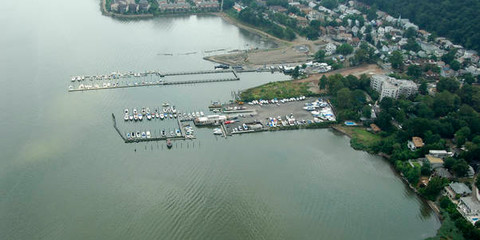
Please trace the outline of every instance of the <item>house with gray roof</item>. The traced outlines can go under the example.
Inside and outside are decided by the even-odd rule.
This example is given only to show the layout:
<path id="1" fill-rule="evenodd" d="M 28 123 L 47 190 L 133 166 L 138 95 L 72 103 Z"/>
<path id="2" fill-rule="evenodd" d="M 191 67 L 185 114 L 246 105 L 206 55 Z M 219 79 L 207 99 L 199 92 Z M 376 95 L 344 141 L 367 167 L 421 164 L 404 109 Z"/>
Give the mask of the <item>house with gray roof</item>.
<path id="1" fill-rule="evenodd" d="M 471 194 L 472 192 L 468 186 L 463 183 L 453 182 L 446 187 L 446 192 L 449 196 L 449 197 L 453 199 L 454 198 L 458 195 L 462 196 L 460 197 L 465 197 Z"/>

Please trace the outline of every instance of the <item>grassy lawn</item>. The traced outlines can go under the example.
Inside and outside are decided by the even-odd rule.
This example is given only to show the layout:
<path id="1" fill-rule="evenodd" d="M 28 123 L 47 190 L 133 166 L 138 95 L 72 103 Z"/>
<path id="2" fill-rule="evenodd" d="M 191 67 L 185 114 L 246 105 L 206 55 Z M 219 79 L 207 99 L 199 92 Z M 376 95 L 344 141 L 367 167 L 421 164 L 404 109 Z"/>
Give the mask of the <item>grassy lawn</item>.
<path id="1" fill-rule="evenodd" d="M 308 83 L 301 82 L 285 81 L 275 82 L 269 83 L 253 88 L 247 89 L 241 93 L 241 99 L 244 101 L 249 101 L 259 99 L 287 98 L 293 97 L 304 96 L 311 96 L 313 93 L 309 90 Z"/>
<path id="2" fill-rule="evenodd" d="M 376 135 L 362 128 L 352 128 L 352 137 L 359 143 L 368 146 L 372 146 L 378 144 L 378 142 L 382 140 L 382 139 L 383 138 L 378 135 Z"/>

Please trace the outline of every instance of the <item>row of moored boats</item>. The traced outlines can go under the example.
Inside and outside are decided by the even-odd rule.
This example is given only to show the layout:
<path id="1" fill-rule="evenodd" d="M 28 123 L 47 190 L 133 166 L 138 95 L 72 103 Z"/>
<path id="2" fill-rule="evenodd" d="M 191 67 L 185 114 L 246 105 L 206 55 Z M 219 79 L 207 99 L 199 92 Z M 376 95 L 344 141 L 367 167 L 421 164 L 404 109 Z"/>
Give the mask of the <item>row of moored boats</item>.
<path id="1" fill-rule="evenodd" d="M 163 109 L 158 108 L 151 110 L 147 107 L 142 107 L 139 112 L 135 107 L 131 113 L 128 108 L 124 110 L 124 121 L 141 121 L 145 118 L 148 120 L 156 119 L 160 119 L 162 120 L 170 118 L 171 119 L 177 118 L 192 119 L 192 118 L 204 116 L 204 114 L 202 111 L 198 112 L 194 112 L 188 113 L 187 112 L 181 113 L 174 107 L 176 106 L 169 107 L 164 105 Z"/>

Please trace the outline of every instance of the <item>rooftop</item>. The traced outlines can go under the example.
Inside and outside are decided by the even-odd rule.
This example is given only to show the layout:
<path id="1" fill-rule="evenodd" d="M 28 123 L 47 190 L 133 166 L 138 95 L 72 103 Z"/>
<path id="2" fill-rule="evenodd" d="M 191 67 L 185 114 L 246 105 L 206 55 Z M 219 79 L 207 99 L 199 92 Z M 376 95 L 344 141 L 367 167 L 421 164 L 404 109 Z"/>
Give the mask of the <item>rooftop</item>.
<path id="1" fill-rule="evenodd" d="M 456 194 L 471 194 L 472 192 L 467 185 L 466 185 L 463 183 L 453 182 L 449 184 L 449 186 L 455 193 Z"/>
<path id="2" fill-rule="evenodd" d="M 424 146 L 424 144 L 422 138 L 418 137 L 412 137 L 412 140 L 416 148 L 420 148 Z"/>
<path id="3" fill-rule="evenodd" d="M 426 158 L 430 163 L 431 164 L 442 164 L 445 162 L 440 158 L 438 158 L 431 155 L 427 155 L 425 156 Z"/>

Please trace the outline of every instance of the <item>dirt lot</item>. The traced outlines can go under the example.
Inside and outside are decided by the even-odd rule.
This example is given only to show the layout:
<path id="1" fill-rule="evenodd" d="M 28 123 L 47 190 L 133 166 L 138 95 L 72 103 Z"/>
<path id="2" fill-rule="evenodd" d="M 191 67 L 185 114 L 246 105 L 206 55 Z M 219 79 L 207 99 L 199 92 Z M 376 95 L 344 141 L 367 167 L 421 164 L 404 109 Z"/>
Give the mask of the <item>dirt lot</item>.
<path id="1" fill-rule="evenodd" d="M 376 74 L 381 74 L 385 73 L 385 71 L 375 64 L 366 64 L 364 65 L 357 66 L 355 67 L 345 68 L 325 73 L 313 74 L 308 77 L 304 79 L 297 80 L 295 81 L 302 82 L 308 82 L 310 87 L 310 89 L 309 90 L 315 93 L 321 93 L 321 91 L 318 87 L 319 80 L 323 74 L 324 75 L 328 77 L 328 76 L 336 74 L 340 74 L 344 76 L 351 75 L 358 77 L 359 77 L 363 74 L 365 74 L 369 76 Z"/>

